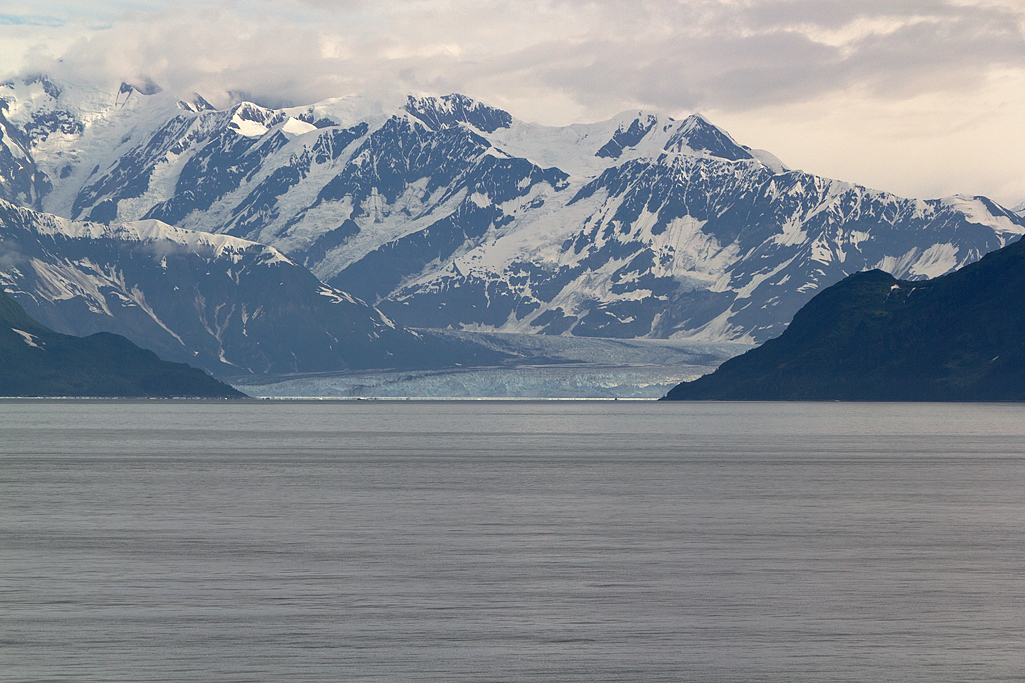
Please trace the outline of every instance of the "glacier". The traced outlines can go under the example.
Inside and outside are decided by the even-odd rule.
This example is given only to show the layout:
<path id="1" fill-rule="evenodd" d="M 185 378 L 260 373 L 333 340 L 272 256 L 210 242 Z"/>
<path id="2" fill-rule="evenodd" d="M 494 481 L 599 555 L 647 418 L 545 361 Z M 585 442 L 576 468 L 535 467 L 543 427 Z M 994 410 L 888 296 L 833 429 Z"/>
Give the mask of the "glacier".
<path id="1" fill-rule="evenodd" d="M 480 333 L 431 330 L 420 330 L 424 334 L 463 339 L 507 354 L 510 358 L 501 365 L 484 367 L 454 367 L 431 370 L 393 371 L 363 371 L 251 376 L 234 378 L 231 383 L 238 389 L 256 398 L 559 398 L 657 399 L 680 382 L 712 372 L 722 362 L 753 347 L 749 344 L 676 340 L 621 340 L 498 333 Z"/>

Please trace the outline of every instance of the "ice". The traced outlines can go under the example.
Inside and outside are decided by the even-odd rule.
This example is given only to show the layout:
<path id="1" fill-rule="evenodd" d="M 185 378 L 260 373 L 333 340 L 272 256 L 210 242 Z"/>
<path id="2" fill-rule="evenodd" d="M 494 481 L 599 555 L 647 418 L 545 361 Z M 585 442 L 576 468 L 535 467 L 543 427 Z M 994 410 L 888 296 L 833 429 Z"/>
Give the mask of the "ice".
<path id="1" fill-rule="evenodd" d="M 944 274 L 956 268 L 958 264 L 958 250 L 953 244 L 946 243 L 942 244 L 934 244 L 926 250 L 910 269 L 911 274 L 919 277 L 934 278 Z"/>
<path id="2" fill-rule="evenodd" d="M 38 337 L 22 330 L 11 328 L 12 331 L 20 335 L 28 346 L 40 349 L 45 348 L 40 341 L 39 343 Z"/>
<path id="3" fill-rule="evenodd" d="M 659 398 L 678 383 L 711 372 L 724 360 L 752 348 L 749 344 L 695 342 L 687 340 L 630 340 L 428 330 L 420 330 L 422 334 L 474 341 L 494 349 L 517 355 L 519 360 L 507 366 L 413 371 L 367 371 L 329 374 L 247 377 L 231 381 L 235 387 L 254 397 L 357 398 L 509 398 L 538 399 Z"/>
<path id="4" fill-rule="evenodd" d="M 969 221 L 990 227 L 1006 241 L 1015 236 L 1025 233 L 1025 229 L 1014 223 L 1005 216 L 994 216 L 981 198 L 956 195 L 942 199 L 942 203 L 963 212 Z"/>
<path id="5" fill-rule="evenodd" d="M 295 136 L 303 135 L 303 134 L 318 130 L 316 126 L 289 116 L 287 121 L 282 125 L 281 129 L 284 133 Z"/>

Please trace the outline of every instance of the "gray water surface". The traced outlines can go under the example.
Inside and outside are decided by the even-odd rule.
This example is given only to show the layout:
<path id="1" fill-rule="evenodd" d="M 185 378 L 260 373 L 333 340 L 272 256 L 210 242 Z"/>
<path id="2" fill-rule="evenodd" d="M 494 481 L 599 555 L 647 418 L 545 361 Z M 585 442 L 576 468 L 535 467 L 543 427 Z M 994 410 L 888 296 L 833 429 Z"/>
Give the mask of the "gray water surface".
<path id="1" fill-rule="evenodd" d="M 383 402 L 305 403 L 1 401 L 0 406 L 0 681 L 983 681 L 1025 679 L 1025 405 L 542 402 Z"/>

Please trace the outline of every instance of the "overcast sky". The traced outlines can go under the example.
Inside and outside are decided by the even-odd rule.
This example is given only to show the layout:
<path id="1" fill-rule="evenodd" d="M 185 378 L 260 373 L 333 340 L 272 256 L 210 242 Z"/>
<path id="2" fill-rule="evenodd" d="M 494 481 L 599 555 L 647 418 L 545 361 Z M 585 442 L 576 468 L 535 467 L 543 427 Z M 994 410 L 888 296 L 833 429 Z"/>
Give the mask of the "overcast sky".
<path id="1" fill-rule="evenodd" d="M 0 76 L 27 70 L 72 70 L 83 76 L 118 81 L 146 77 L 178 93 L 198 92 L 216 103 L 228 102 L 228 92 L 245 93 L 266 104 L 303 104 L 353 93 L 464 93 L 505 109 L 520 119 L 556 125 L 603 120 L 627 109 L 644 108 L 681 116 L 700 111 L 746 145 L 767 149 L 793 167 L 910 196 L 933 197 L 956 193 L 985 194 L 1007 205 L 1025 200 L 1025 4 L 1018 0 L 466 0 L 7 0 L 0 8 Z"/>

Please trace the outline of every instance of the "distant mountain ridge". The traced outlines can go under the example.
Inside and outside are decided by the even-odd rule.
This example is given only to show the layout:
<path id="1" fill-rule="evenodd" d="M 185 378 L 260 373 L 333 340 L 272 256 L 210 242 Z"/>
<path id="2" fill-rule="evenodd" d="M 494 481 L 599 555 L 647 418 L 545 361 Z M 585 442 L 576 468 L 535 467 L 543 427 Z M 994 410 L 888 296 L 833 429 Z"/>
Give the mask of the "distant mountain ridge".
<path id="1" fill-rule="evenodd" d="M 119 333 L 171 360 L 195 364 L 222 376 L 253 373 L 317 372 L 367 368 L 434 367 L 495 361 L 502 355 L 483 349 L 427 338 L 400 327 L 376 309 L 346 293 L 326 285 L 273 248 L 233 237 L 178 229 L 155 220 L 109 224 L 75 222 L 0 202 L 0 284 L 35 318 L 57 330 L 82 335 L 103 331 Z"/>
<path id="2" fill-rule="evenodd" d="M 192 367 L 160 360 L 154 353 L 140 348 L 121 336 L 103 332 L 83 338 L 59 334 L 31 319 L 17 303 L 0 290 L 0 397 L 166 397 L 241 398 L 245 395 Z"/>
<path id="3" fill-rule="evenodd" d="M 198 96 L 187 101 L 130 86 L 115 94 L 86 86 L 60 86 L 40 77 L 0 85 L 0 157 L 3 196 L 17 203 L 70 218 L 110 223 L 155 219 L 186 229 L 232 235 L 272 246 L 329 285 L 366 302 L 403 326 L 628 338 L 764 341 L 779 334 L 799 308 L 819 290 L 865 268 L 880 268 L 910 279 L 936 276 L 973 261 L 1025 233 L 1025 219 L 984 198 L 907 199 L 789 169 L 771 154 L 742 145 L 699 114 L 680 120 L 650 112 L 629 112 L 602 123 L 554 128 L 519 122 L 507 113 L 461 95 L 411 98 L 391 106 L 354 98 L 331 100 L 305 107 L 272 110 L 246 101 L 219 112 Z"/>
<path id="4" fill-rule="evenodd" d="M 673 388 L 665 398 L 672 400 L 850 400 L 877 401 L 1025 401 L 1025 241 L 1020 240 L 952 273 L 926 281 L 900 281 L 879 270 L 857 273 L 819 293 L 797 313 L 788 329 L 779 337 L 722 364 L 715 372 Z"/>

